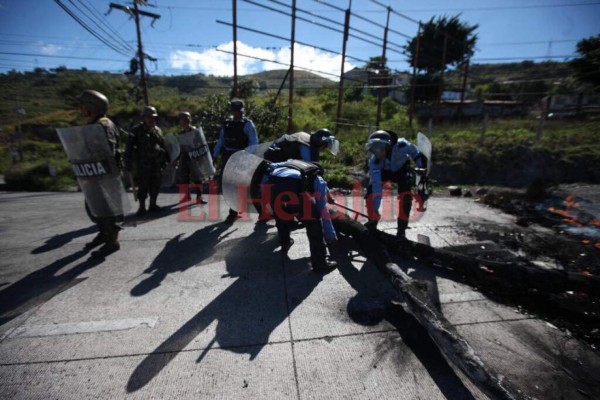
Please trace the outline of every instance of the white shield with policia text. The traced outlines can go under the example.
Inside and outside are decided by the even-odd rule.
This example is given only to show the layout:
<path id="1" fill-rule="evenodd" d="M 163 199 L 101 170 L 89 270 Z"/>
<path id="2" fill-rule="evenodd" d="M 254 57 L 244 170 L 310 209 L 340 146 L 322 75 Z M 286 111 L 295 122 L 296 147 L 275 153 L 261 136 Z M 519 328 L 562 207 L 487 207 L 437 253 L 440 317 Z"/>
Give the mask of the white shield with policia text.
<path id="1" fill-rule="evenodd" d="M 92 215 L 96 217 L 109 217 L 123 215 L 130 209 L 130 204 L 113 154 L 111 150 L 103 127 L 97 124 L 78 127 L 60 128 L 56 129 L 67 155 L 80 187 L 84 195 Z"/>
<path id="2" fill-rule="evenodd" d="M 212 157 L 202 129 L 203 128 L 199 127 L 194 130 L 179 135 L 179 141 L 182 153 L 186 152 L 189 156 L 192 171 L 195 178 L 201 181 L 208 179 L 214 175 L 216 171 L 214 167 Z"/>

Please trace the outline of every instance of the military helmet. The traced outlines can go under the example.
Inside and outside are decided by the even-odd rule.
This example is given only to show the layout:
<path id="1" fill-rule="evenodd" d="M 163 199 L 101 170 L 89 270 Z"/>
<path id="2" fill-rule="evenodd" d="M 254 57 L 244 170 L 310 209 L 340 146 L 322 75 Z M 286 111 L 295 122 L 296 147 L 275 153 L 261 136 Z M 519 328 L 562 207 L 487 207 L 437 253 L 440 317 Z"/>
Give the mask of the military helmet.
<path id="1" fill-rule="evenodd" d="M 179 115 L 178 119 L 180 120 L 183 119 L 188 119 L 191 123 L 192 119 L 191 114 L 188 112 L 181 112 Z"/>
<path id="2" fill-rule="evenodd" d="M 94 115 L 104 115 L 108 110 L 109 106 L 109 102 L 106 96 L 98 91 L 90 90 L 84 90 L 77 98 L 80 104 L 84 105 L 89 112 Z"/>
<path id="3" fill-rule="evenodd" d="M 144 106 L 141 115 L 143 117 L 147 116 L 158 117 L 158 114 L 156 108 L 151 106 Z"/>
<path id="4" fill-rule="evenodd" d="M 392 138 L 390 134 L 383 130 L 379 130 L 370 134 L 364 149 L 368 152 L 370 151 L 374 153 L 378 151 L 384 150 L 388 150 L 391 146 L 392 142 Z"/>

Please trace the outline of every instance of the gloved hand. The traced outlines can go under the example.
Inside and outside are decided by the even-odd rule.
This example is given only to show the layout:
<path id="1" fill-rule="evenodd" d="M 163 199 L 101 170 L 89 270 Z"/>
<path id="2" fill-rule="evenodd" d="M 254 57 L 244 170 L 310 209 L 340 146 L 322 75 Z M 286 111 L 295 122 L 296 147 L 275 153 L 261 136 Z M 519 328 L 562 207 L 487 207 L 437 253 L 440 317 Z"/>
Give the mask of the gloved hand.
<path id="1" fill-rule="evenodd" d="M 328 193 L 327 196 L 327 203 L 331 204 L 335 204 L 335 198 L 330 194 L 332 193 Z"/>

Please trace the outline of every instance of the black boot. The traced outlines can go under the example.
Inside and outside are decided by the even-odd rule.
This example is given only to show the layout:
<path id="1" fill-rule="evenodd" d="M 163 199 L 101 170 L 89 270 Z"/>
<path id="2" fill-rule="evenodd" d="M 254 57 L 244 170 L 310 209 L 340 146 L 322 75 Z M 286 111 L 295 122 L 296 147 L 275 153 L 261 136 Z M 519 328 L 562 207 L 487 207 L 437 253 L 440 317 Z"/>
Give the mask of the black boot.
<path id="1" fill-rule="evenodd" d="M 156 204 L 157 199 L 155 198 L 157 197 L 151 197 L 150 199 L 150 203 L 148 211 L 152 212 L 156 212 L 161 211 L 161 207 Z"/>
<path id="2" fill-rule="evenodd" d="M 292 246 L 294 244 L 294 240 L 290 238 L 288 242 L 286 243 L 281 244 L 281 250 L 282 254 L 287 255 L 287 254 L 289 250 Z"/>
<path id="3" fill-rule="evenodd" d="M 118 240 L 118 236 L 121 229 L 119 226 L 108 226 L 103 229 L 104 233 L 105 243 L 101 248 L 96 251 L 92 252 L 91 257 L 94 259 L 102 259 L 120 249 L 120 244 Z"/>
<path id="4" fill-rule="evenodd" d="M 312 265 L 312 268 L 314 272 L 328 272 L 333 270 L 337 268 L 339 264 L 335 261 L 328 258 L 326 258 L 321 261 Z"/>
<path id="5" fill-rule="evenodd" d="M 84 249 L 89 250 L 96 247 L 100 245 L 105 242 L 103 231 L 102 233 L 102 228 L 100 228 L 100 232 L 93 238 L 91 242 L 89 242 L 84 245 Z"/>
<path id="6" fill-rule="evenodd" d="M 145 203 L 145 199 L 139 199 L 139 207 L 135 215 L 137 216 L 141 216 L 145 214 L 147 210 L 146 209 Z"/>

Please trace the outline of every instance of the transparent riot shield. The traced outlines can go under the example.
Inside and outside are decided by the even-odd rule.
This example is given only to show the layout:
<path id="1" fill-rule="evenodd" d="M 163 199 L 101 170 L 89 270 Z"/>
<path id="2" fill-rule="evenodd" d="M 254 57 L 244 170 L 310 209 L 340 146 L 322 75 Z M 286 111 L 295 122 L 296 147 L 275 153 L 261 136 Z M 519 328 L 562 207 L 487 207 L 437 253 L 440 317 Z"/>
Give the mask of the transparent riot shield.
<path id="1" fill-rule="evenodd" d="M 103 128 L 100 124 L 93 124 L 79 127 L 57 128 L 56 130 L 68 157 L 80 187 L 84 195 L 92 215 L 96 217 L 109 217 L 123 215 L 130 209 L 130 203 L 122 182 L 121 176 Z"/>
<path id="2" fill-rule="evenodd" d="M 171 187 L 175 184 L 176 170 L 176 165 L 175 160 L 179 157 L 180 153 L 180 146 L 177 137 L 171 134 L 164 135 L 165 146 L 169 155 L 169 163 L 164 170 L 162 175 L 162 179 L 161 186 L 166 188 Z"/>
<path id="3" fill-rule="evenodd" d="M 420 199 L 417 209 L 419 211 L 427 211 L 427 200 L 431 195 L 433 189 L 429 177 L 432 166 L 432 162 L 431 158 L 432 152 L 432 146 L 430 140 L 422 133 L 418 131 L 417 138 L 417 146 L 424 160 L 426 170 L 423 176 L 419 172 L 416 176 L 416 186 Z"/>
<path id="4" fill-rule="evenodd" d="M 186 152 L 189 156 L 192 171 L 195 178 L 201 181 L 208 179 L 216 173 L 211 155 L 202 128 L 198 126 L 195 130 L 178 135 L 181 151 Z"/>
<path id="5" fill-rule="evenodd" d="M 264 158 L 264 155 L 273 143 L 273 141 L 268 141 L 270 142 L 266 142 L 250 146 L 244 150 L 248 152 L 261 158 Z"/>
<path id="6" fill-rule="evenodd" d="M 230 157 L 225 166 L 222 178 L 222 191 L 225 201 L 230 208 L 239 212 L 241 207 L 245 207 L 253 196 L 259 193 L 258 186 L 261 180 L 261 167 L 265 160 L 247 151 L 243 150 L 235 153 Z M 259 212 L 253 207 L 248 207 L 248 212 Z"/>
<path id="7" fill-rule="evenodd" d="M 417 137 L 417 146 L 419 150 L 426 158 L 427 166 L 426 164 L 427 171 L 426 175 L 430 175 L 429 174 L 431 170 L 432 163 L 431 161 L 432 145 L 430 141 L 427 136 L 420 132 L 418 132 Z"/>

